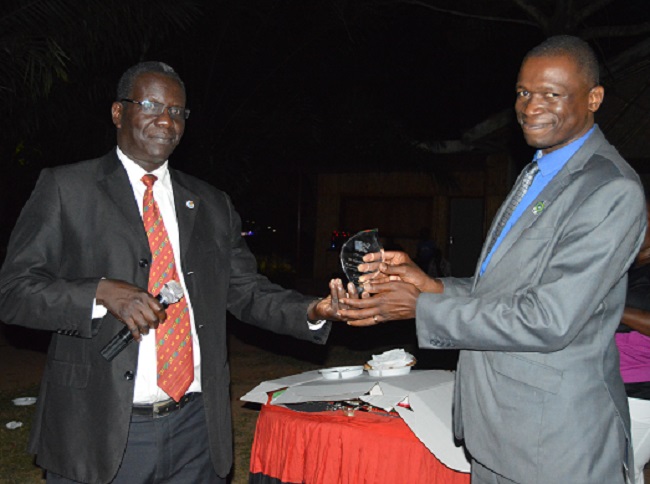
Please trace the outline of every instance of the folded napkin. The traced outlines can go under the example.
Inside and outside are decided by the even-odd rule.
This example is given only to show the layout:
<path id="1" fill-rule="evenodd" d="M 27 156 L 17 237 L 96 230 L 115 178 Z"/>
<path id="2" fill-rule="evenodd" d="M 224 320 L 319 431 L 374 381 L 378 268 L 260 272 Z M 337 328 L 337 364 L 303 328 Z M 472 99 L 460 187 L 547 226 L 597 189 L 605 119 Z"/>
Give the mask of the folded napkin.
<path id="1" fill-rule="evenodd" d="M 385 369 L 400 368 L 411 365 L 414 360 L 414 356 L 402 349 L 394 349 L 385 352 L 379 355 L 373 355 L 373 358 L 366 363 L 373 369 Z"/>

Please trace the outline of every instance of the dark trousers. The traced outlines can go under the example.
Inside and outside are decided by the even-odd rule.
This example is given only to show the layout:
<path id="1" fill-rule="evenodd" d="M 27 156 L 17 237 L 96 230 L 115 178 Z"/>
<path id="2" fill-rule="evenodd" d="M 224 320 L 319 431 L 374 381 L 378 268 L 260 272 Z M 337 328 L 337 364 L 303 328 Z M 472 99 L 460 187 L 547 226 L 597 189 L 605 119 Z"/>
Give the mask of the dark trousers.
<path id="1" fill-rule="evenodd" d="M 150 417 L 140 416 L 132 416 L 125 455 L 117 474 L 111 484 L 225 484 L 226 480 L 217 476 L 210 459 L 206 420 L 202 398 L 199 397 L 188 403 L 185 407 L 164 417 L 154 419 Z M 48 472 L 47 477 L 47 484 L 68 484 L 76 482 Z"/>

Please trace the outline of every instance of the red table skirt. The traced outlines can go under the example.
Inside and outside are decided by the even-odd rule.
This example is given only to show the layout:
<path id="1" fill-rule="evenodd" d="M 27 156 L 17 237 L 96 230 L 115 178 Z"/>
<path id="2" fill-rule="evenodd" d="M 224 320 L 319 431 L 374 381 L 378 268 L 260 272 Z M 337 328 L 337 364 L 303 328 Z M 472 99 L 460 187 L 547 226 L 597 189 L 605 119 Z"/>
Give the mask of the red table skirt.
<path id="1" fill-rule="evenodd" d="M 434 483 L 469 484 L 471 475 L 452 470 L 440 462 L 417 438 L 401 418 L 357 411 L 351 418 L 340 412 L 298 412 L 274 405 L 264 405 L 258 418 L 250 462 L 251 482 L 262 482 L 261 475 L 270 478 L 269 482 L 317 484 L 378 484 L 382 483 L 399 484 Z"/>

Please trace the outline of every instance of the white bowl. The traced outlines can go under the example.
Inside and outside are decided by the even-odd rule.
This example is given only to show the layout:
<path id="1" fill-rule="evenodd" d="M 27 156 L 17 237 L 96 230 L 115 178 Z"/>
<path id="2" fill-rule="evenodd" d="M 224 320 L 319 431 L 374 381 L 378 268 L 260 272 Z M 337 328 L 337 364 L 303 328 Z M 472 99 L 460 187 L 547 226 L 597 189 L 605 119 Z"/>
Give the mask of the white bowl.
<path id="1" fill-rule="evenodd" d="M 12 400 L 13 404 L 17 406 L 27 406 L 36 403 L 37 399 L 36 397 L 20 397 L 22 398 L 17 398 Z"/>
<path id="2" fill-rule="evenodd" d="M 405 367 L 385 369 L 369 369 L 368 372 L 370 376 L 375 377 L 387 377 L 405 375 L 410 373 L 412 366 L 405 366 Z"/>
<path id="3" fill-rule="evenodd" d="M 343 366 L 339 367 L 336 367 L 318 370 L 324 379 L 332 380 L 347 379 L 357 377 L 363 373 L 363 366 Z"/>

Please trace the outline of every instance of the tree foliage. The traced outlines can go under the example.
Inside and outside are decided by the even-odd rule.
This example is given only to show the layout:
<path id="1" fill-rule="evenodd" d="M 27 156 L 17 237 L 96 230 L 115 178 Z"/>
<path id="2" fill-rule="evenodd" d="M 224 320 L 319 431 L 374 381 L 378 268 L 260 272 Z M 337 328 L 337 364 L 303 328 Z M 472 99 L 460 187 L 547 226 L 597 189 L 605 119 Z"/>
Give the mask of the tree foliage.
<path id="1" fill-rule="evenodd" d="M 638 60 L 650 54 L 650 46 L 647 41 L 650 33 L 650 22 L 648 18 L 648 5 L 647 0 L 419 0 L 397 0 L 406 4 L 421 7 L 434 13 L 474 19 L 488 22 L 524 26 L 538 30 L 543 37 L 563 34 L 575 35 L 589 41 L 604 41 L 608 46 L 613 39 L 627 39 L 626 47 Z M 618 45 L 612 53 L 618 55 L 624 54 Z"/>
<path id="2" fill-rule="evenodd" d="M 125 59 L 136 61 L 145 57 L 151 46 L 170 38 L 187 29 L 199 14 L 199 5 L 193 0 L 141 0 L 137 1 L 109 0 L 6 0 L 0 20 L 0 103 L 6 111 L 0 125 L 5 145 L 0 152 L 3 156 L 27 146 L 33 146 L 31 139 L 42 130 L 53 130 L 55 124 L 65 122 L 62 117 L 73 112 L 89 118 L 84 112 L 99 97 L 105 97 L 107 84 L 99 80 L 118 63 L 123 65 Z M 49 104 L 56 112 L 49 111 L 45 104 Z M 69 89 L 83 84 L 81 89 Z M 115 80 L 110 79 L 111 91 Z"/>
<path id="3" fill-rule="evenodd" d="M 445 172 L 431 153 L 417 147 L 422 140 L 457 139 L 464 132 L 512 103 L 514 77 L 522 54 L 548 34 L 573 33 L 595 41 L 612 70 L 650 56 L 647 0 L 5 0 L 0 18 L 0 102 L 4 109 L 0 124 L 1 201 L 10 222 L 27 197 L 39 168 L 99 156 L 116 143 L 109 112 L 117 80 L 126 67 L 144 59 L 169 62 L 185 80 L 191 114 L 183 141 L 174 154 L 174 165 L 229 191 L 243 215 L 275 210 L 286 222 L 286 194 L 300 180 L 307 192 L 316 190 L 306 174 L 329 170 L 387 171 L 405 168 L 443 177 Z"/>
<path id="4" fill-rule="evenodd" d="M 425 165 L 431 161 L 412 148 L 421 139 L 451 139 L 509 103 L 515 61 L 508 63 L 505 55 L 517 57 L 546 35 L 561 32 L 597 39 L 609 59 L 626 50 L 633 60 L 647 56 L 649 49 L 647 15 L 644 0 L 269 0 L 9 0 L 0 19 L 0 100 L 6 112 L 0 123 L 3 132 L 0 159 L 53 164 L 94 156 L 115 142 L 108 112 L 116 80 L 125 67 L 139 60 L 159 59 L 171 63 L 186 80 L 192 117 L 179 152 L 196 163 L 189 170 L 212 179 L 245 181 L 268 165 L 291 170 L 311 165 L 330 170 L 355 165 L 386 169 L 406 163 Z M 470 99 L 480 82 L 480 89 L 490 94 L 479 100 Z M 623 8 L 639 13 L 625 20 Z"/>

